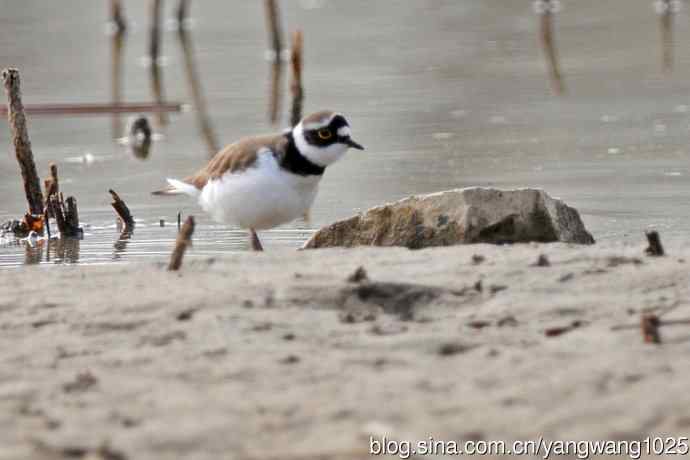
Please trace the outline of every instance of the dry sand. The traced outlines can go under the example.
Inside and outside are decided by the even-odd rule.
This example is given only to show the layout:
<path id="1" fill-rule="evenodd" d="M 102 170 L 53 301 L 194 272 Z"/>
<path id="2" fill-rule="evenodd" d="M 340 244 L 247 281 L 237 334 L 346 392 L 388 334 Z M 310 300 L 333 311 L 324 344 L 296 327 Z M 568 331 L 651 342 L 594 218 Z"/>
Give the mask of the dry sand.
<path id="1" fill-rule="evenodd" d="M 358 458 L 368 451 L 368 432 L 403 439 L 532 439 L 542 435 L 551 439 L 636 439 L 651 435 L 687 435 L 690 430 L 689 349 L 690 326 L 662 327 L 663 345 L 643 344 L 639 328 L 611 331 L 612 325 L 638 324 L 641 310 L 677 307 L 663 318 L 690 317 L 688 301 L 690 251 L 669 244 L 670 257 L 644 257 L 642 247 L 600 246 L 586 248 L 555 244 L 500 247 L 483 245 L 410 251 L 402 249 L 279 251 L 263 254 L 240 253 L 214 260 L 187 262 L 180 273 L 165 272 L 164 263 L 94 267 L 29 268 L 1 272 L 0 323 L 0 458 L 218 459 L 223 458 Z M 374 284 L 357 284 L 345 281 L 361 264 Z M 95 457 L 84 452 L 108 442 L 110 455 Z M 546 329 L 579 326 L 559 336 L 546 336 Z M 549 257 L 551 267 L 533 266 L 540 253 Z M 377 282 L 414 283 L 428 287 L 392 286 Z"/>

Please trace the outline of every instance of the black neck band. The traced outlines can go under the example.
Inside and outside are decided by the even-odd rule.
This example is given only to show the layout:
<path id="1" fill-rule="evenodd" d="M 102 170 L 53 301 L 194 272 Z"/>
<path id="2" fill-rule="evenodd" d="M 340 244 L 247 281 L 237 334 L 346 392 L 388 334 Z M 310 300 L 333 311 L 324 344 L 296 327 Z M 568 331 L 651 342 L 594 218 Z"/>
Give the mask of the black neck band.
<path id="1" fill-rule="evenodd" d="M 325 172 L 325 167 L 320 166 L 312 162 L 303 155 L 300 152 L 295 143 L 292 133 L 287 133 L 286 136 L 288 140 L 285 153 L 281 162 L 281 166 L 292 173 L 304 176 L 313 175 L 321 175 Z"/>

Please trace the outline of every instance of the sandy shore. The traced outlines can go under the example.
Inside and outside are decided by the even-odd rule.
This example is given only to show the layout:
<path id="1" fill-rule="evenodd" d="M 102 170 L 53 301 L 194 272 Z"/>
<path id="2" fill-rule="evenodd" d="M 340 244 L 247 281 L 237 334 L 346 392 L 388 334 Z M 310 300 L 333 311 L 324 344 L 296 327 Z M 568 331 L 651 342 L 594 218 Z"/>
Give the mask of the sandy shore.
<path id="1" fill-rule="evenodd" d="M 638 324 L 641 310 L 675 307 L 663 319 L 690 317 L 688 302 L 690 251 L 668 244 L 669 257 L 648 258 L 642 247 L 598 246 L 586 248 L 556 244 L 497 247 L 484 245 L 423 250 L 383 249 L 284 251 L 263 254 L 239 253 L 225 258 L 187 262 L 180 273 L 165 272 L 163 264 L 36 268 L 1 272 L 0 329 L 0 458 L 218 459 L 223 458 L 356 458 L 368 452 L 368 433 L 400 439 L 537 439 L 639 439 L 649 435 L 684 435 L 690 431 L 690 367 L 687 362 L 690 326 L 663 327 L 663 345 L 644 344 L 639 328 L 611 331 L 612 325 Z M 355 283 L 346 280 L 360 266 L 364 266 L 371 282 Z M 106 443 L 110 446 L 101 457 L 86 453 Z M 547 257 L 551 266 L 534 266 L 540 253 Z"/>

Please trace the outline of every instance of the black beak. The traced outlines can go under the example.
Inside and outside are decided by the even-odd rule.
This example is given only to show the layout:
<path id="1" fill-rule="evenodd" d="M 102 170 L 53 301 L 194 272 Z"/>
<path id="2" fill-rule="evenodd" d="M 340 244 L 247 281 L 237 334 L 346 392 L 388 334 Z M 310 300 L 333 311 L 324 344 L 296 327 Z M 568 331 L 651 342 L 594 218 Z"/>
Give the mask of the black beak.
<path id="1" fill-rule="evenodd" d="M 343 143 L 353 148 L 360 150 L 364 150 L 364 147 L 349 137 L 343 140 Z"/>

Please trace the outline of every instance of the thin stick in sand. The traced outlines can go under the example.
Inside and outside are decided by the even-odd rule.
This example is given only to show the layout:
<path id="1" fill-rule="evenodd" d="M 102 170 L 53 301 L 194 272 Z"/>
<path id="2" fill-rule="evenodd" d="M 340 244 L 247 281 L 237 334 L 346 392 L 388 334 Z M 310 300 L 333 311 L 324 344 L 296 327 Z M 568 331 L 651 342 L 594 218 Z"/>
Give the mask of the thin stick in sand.
<path id="1" fill-rule="evenodd" d="M 24 184 L 24 188 L 29 208 L 29 213 L 33 215 L 42 215 L 44 201 L 39 178 L 37 173 L 27 129 L 27 123 L 21 98 L 19 70 L 13 68 L 3 70 L 2 79 L 8 99 L 10 130 L 17 160 L 19 164 Z"/>
<path id="2" fill-rule="evenodd" d="M 649 244 L 645 251 L 646 254 L 650 256 L 664 256 L 664 250 L 660 240 L 659 232 L 655 231 L 650 231 L 645 233 Z"/>
<path id="3" fill-rule="evenodd" d="M 113 199 L 111 205 L 117 214 L 124 227 L 123 231 L 130 233 L 134 228 L 135 222 L 127 205 L 119 196 L 114 190 L 110 189 L 109 192 Z"/>
<path id="4" fill-rule="evenodd" d="M 298 124 L 302 117 L 304 93 L 302 80 L 303 58 L 303 35 L 301 29 L 294 32 L 292 39 L 291 60 L 291 80 L 290 87 L 292 95 L 291 120 L 291 124 L 293 127 Z"/>
<path id="5" fill-rule="evenodd" d="M 179 232 L 176 241 L 175 248 L 174 248 L 168 268 L 169 271 L 177 271 L 181 266 L 184 255 L 187 247 L 191 245 L 191 238 L 194 231 L 195 225 L 194 217 L 189 215 Z"/>

